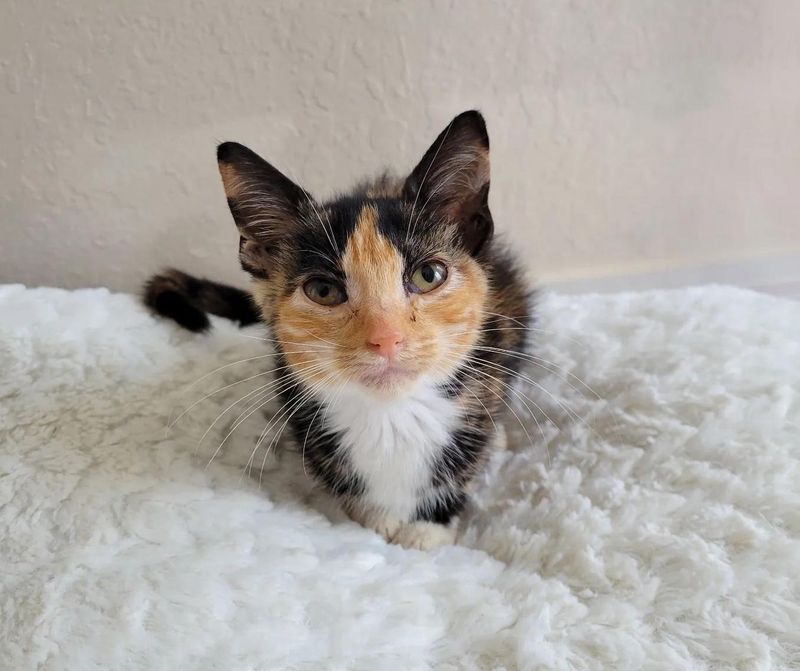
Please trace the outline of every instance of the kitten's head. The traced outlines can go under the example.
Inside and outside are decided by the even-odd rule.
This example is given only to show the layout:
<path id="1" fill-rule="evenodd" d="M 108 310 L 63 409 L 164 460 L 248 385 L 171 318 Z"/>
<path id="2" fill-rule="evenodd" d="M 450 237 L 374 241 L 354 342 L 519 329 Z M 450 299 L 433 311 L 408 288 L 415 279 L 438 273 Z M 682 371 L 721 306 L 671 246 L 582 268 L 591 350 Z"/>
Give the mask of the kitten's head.
<path id="1" fill-rule="evenodd" d="M 329 390 L 348 382 L 388 396 L 404 395 L 422 382 L 443 383 L 464 361 L 475 342 L 483 318 L 489 283 L 483 260 L 494 228 L 488 205 L 489 177 L 489 144 L 485 124 L 479 112 L 471 111 L 457 116 L 438 137 L 409 176 L 395 184 L 386 177 L 352 195 L 321 203 L 242 144 L 226 143 L 218 147 L 219 167 L 230 208 L 240 233 L 239 257 L 242 265 L 255 279 L 254 294 L 293 372 L 310 385 Z"/>

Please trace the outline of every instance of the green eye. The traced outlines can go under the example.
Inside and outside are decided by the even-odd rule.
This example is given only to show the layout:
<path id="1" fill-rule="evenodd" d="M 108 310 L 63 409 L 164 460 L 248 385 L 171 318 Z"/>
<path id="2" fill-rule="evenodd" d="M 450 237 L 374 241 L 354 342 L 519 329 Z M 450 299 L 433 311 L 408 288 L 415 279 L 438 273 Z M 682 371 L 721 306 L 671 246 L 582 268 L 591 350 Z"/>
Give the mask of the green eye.
<path id="1" fill-rule="evenodd" d="M 411 277 L 411 290 L 418 293 L 427 293 L 442 285 L 447 278 L 447 269 L 445 265 L 437 261 L 430 261 L 422 264 L 416 268 Z"/>
<path id="2" fill-rule="evenodd" d="M 326 279 L 318 278 L 312 278 L 303 285 L 304 292 L 308 298 L 318 304 L 326 306 L 336 306 L 346 301 L 347 297 L 343 288 L 337 283 Z"/>

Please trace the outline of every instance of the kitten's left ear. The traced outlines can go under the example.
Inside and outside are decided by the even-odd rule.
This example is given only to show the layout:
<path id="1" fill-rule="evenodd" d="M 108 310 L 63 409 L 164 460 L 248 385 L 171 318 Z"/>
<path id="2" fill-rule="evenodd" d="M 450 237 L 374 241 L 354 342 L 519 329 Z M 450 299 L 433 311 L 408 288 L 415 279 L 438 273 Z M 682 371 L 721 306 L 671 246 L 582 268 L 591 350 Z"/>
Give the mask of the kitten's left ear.
<path id="1" fill-rule="evenodd" d="M 457 224 L 463 246 L 472 254 L 477 254 L 490 238 L 493 232 L 493 222 L 488 205 L 490 178 L 489 141 L 484 119 L 479 112 L 472 110 L 456 116 L 437 138 L 407 179 L 403 191 L 404 198 L 415 204 L 415 208 L 424 209 L 427 216 L 436 217 L 446 224 Z"/>

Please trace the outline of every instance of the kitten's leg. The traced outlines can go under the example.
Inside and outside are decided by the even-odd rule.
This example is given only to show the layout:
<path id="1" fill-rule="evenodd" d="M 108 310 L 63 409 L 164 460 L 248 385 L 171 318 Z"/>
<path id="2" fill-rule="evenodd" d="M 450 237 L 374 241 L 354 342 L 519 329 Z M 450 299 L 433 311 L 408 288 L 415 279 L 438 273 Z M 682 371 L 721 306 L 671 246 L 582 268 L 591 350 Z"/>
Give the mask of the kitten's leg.
<path id="1" fill-rule="evenodd" d="M 402 523 L 398 518 L 377 509 L 364 504 L 355 502 L 346 504 L 344 507 L 349 517 L 366 528 L 374 530 L 384 538 L 387 542 L 391 542 L 393 537 L 401 527 Z"/>
<path id="2" fill-rule="evenodd" d="M 466 500 L 466 496 L 463 491 L 449 488 L 438 491 L 433 503 L 421 506 L 414 521 L 402 524 L 395 534 L 391 537 L 391 542 L 410 549 L 417 549 L 426 550 L 454 543 L 456 539 L 457 517 L 464 507 Z"/>

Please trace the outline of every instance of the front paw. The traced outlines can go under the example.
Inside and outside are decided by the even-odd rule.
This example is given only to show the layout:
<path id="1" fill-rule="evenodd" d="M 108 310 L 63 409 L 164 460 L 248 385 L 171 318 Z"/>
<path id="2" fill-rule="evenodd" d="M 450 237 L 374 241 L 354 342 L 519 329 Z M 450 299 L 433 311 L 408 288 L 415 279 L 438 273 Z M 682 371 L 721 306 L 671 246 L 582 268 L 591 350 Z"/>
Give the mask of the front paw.
<path id="1" fill-rule="evenodd" d="M 400 524 L 398 530 L 389 539 L 391 543 L 396 544 L 408 549 L 428 550 L 445 545 L 449 545 L 455 543 L 456 532 L 453 528 L 439 524 L 423 521 Z"/>
<path id="2" fill-rule="evenodd" d="M 402 524 L 400 520 L 386 513 L 373 509 L 359 507 L 346 510 L 349 516 L 364 527 L 373 530 L 382 536 L 387 542 L 391 542 L 392 537 L 396 534 Z"/>

